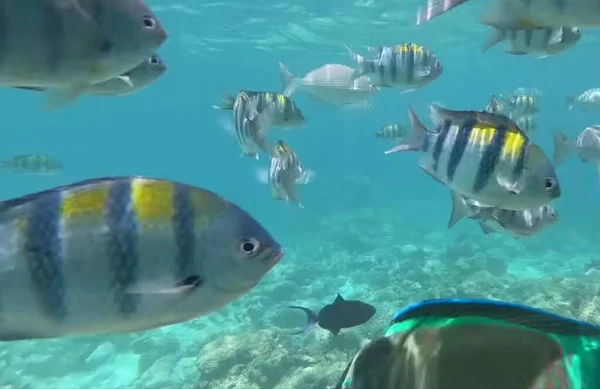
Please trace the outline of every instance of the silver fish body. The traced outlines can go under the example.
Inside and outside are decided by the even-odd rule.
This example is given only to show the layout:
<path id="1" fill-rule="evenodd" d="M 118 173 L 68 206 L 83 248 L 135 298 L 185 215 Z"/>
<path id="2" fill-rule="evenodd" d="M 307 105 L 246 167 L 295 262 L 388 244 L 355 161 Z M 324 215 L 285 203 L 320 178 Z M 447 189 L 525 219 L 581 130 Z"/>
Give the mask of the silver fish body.
<path id="1" fill-rule="evenodd" d="M 106 81 L 128 71 L 153 54 L 166 40 L 167 36 L 159 21 L 148 7 L 141 0 L 30 0 L 26 2 L 19 0 L 0 0 L 0 25 L 2 29 L 0 36 L 0 85 L 10 86 L 72 88 L 77 90 L 91 84 Z"/>
<path id="2" fill-rule="evenodd" d="M 600 88 L 593 88 L 587 90 L 576 96 L 567 96 L 567 102 L 569 110 L 573 109 L 575 107 L 582 109 L 585 111 L 595 111 L 600 110 Z"/>
<path id="3" fill-rule="evenodd" d="M 537 123 L 535 115 L 529 114 L 524 115 L 510 115 L 511 119 L 513 119 L 520 129 L 524 131 L 527 134 L 537 129 Z"/>
<path id="4" fill-rule="evenodd" d="M 296 153 L 284 142 L 280 140 L 276 143 L 274 154 L 271 159 L 268 174 L 268 183 L 271 188 L 274 199 L 290 201 L 302 208 L 297 189 L 297 184 L 305 184 L 309 183 L 314 175 L 312 172 L 304 169 Z"/>
<path id="5" fill-rule="evenodd" d="M 87 180 L 6 201 L 0 204 L 0 337 L 2 341 L 138 331 L 180 322 L 211 313 L 251 290 L 282 256 L 281 247 L 262 226 L 242 209 L 213 193 L 200 188 L 165 180 L 140 177 L 116 177 Z"/>
<path id="6" fill-rule="evenodd" d="M 311 99 L 319 103 L 330 104 L 337 106 L 358 105 L 370 99 L 379 92 L 379 88 L 373 85 L 369 77 L 365 75 L 357 78 L 354 75 L 354 69 L 345 65 L 337 64 L 326 64 L 318 68 L 311 71 L 301 78 L 297 78 L 281 63 L 279 63 L 283 92 L 285 95 L 290 96 L 298 89 L 306 91 Z"/>
<path id="7" fill-rule="evenodd" d="M 561 165 L 563 162 L 570 152 L 574 152 L 579 158 L 585 162 L 597 163 L 600 170 L 600 125 L 594 125 L 588 127 L 578 135 L 574 141 L 570 140 L 560 131 L 555 131 L 554 134 L 555 147 L 554 160 L 555 165 Z"/>
<path id="8" fill-rule="evenodd" d="M 532 115 L 538 113 L 540 109 L 538 96 L 531 94 L 524 94 L 515 92 L 511 97 L 502 97 L 505 99 L 505 103 L 504 103 L 506 107 L 505 112 L 509 115 L 519 116 L 522 115 Z"/>
<path id="9" fill-rule="evenodd" d="M 119 77 L 91 85 L 84 90 L 86 94 L 102 96 L 121 96 L 133 94 L 146 87 L 152 83 L 166 72 L 167 66 L 159 55 L 155 54 L 150 57 L 134 68 L 123 74 Z M 25 87 L 15 86 L 15 88 L 20 89 L 36 91 L 45 91 L 49 89 L 41 87 Z M 131 84 L 126 81 L 125 80 L 131 81 Z"/>
<path id="10" fill-rule="evenodd" d="M 534 28 L 495 30 L 493 35 L 483 47 L 484 52 L 496 44 L 502 41 L 506 41 L 508 46 L 505 50 L 506 53 L 518 55 L 529 54 L 536 54 L 541 56 L 545 56 L 557 54 L 573 47 L 580 39 L 582 35 L 578 27 L 562 27 L 560 28 Z"/>
<path id="11" fill-rule="evenodd" d="M 414 132 L 401 144 L 385 152 L 390 153 L 401 151 L 421 151 L 419 163 L 424 171 L 436 180 L 462 195 L 476 201 L 482 206 L 519 210 L 540 206 L 560 197 L 561 191 L 554 167 L 540 147 L 532 143 L 524 132 L 508 117 L 485 112 L 469 111 L 454 111 L 431 105 L 432 119 L 437 127 L 432 131 L 427 130 L 411 108 L 409 116 Z"/>
<path id="12" fill-rule="evenodd" d="M 356 53 L 350 51 L 353 60 L 356 64 L 355 77 L 368 75 L 372 81 L 374 85 L 384 87 L 402 87 L 410 89 L 418 89 L 436 80 L 443 72 L 443 68 L 441 63 L 435 55 L 435 54 L 423 46 L 411 43 L 405 43 L 389 47 L 381 47 L 371 51 L 377 51 L 373 59 L 367 59 Z"/>
<path id="13" fill-rule="evenodd" d="M 233 110 L 235 105 L 236 99 L 242 94 L 256 100 L 256 108 L 259 113 L 269 111 L 270 113 L 270 123 L 273 128 L 287 129 L 298 128 L 305 124 L 305 119 L 301 110 L 291 98 L 283 94 L 270 92 L 241 90 L 236 98 L 230 95 L 224 97 L 219 105 L 214 105 L 213 108 L 223 110 Z"/>
<path id="14" fill-rule="evenodd" d="M 390 124 L 382 127 L 379 131 L 375 133 L 375 136 L 380 139 L 388 141 L 395 140 L 400 140 L 408 134 L 408 130 L 405 126 L 398 124 Z"/>
<path id="15" fill-rule="evenodd" d="M 477 220 L 482 231 L 487 234 L 499 232 L 512 234 L 515 238 L 534 235 L 538 233 L 545 227 L 553 224 L 558 221 L 558 216 L 557 212 L 553 206 L 549 204 L 544 204 L 535 208 L 519 210 L 509 210 L 492 207 L 481 207 L 474 203 L 469 199 L 452 192 L 452 212 L 449 220 L 448 227 L 451 228 L 460 220 L 464 217 Z"/>

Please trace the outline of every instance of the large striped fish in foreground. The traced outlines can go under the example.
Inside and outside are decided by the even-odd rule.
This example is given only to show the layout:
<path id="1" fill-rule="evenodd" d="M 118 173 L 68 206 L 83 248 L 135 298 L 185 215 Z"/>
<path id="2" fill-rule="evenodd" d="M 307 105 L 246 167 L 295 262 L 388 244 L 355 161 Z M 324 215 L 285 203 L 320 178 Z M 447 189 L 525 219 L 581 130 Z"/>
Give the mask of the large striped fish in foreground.
<path id="1" fill-rule="evenodd" d="M 373 85 L 383 87 L 399 87 L 406 88 L 406 92 L 412 91 L 421 88 L 437 79 L 444 71 L 441 63 L 433 52 L 422 46 L 412 43 L 405 43 L 393 46 L 373 48 L 369 50 L 375 54 L 373 59 L 367 59 L 347 48 L 356 66 L 354 78 L 368 75 Z"/>
<path id="2" fill-rule="evenodd" d="M 168 38 L 160 22 L 142 0 L 27 0 L 0 0 L 0 86 L 15 86 L 53 88 L 53 94 L 47 106 L 54 107 L 66 104 L 82 93 L 91 85 L 118 77 L 151 56 Z"/>
<path id="3" fill-rule="evenodd" d="M 405 142 L 385 152 L 390 153 L 402 151 L 421 151 L 419 163 L 421 168 L 435 179 L 461 195 L 469 198 L 480 206 L 516 210 L 538 207 L 560 197 L 561 189 L 553 165 L 540 147 L 530 142 L 527 136 L 512 120 L 505 116 L 486 112 L 470 111 L 453 111 L 431 104 L 431 118 L 437 127 L 431 131 L 424 127 L 411 107 L 408 114 L 414 132 L 406 138 Z"/>
<path id="4" fill-rule="evenodd" d="M 281 247 L 261 225 L 242 209 L 213 193 L 197 187 L 165 180 L 140 177 L 116 177 L 92 179 L 28 195 L 0 203 L 0 341 L 138 331 L 181 322 L 211 313 L 250 291 L 283 255 Z"/>
<path id="5" fill-rule="evenodd" d="M 483 299 L 436 299 L 417 302 L 397 312 L 382 337 L 372 340 L 363 346 L 344 371 L 335 389 L 549 389 L 596 389 L 600 387 L 600 327 L 527 306 Z"/>
<path id="6" fill-rule="evenodd" d="M 136 67 L 124 73 L 120 76 L 109 80 L 91 85 L 86 89 L 85 93 L 100 96 L 123 96 L 135 93 L 151 84 L 165 73 L 167 69 L 166 64 L 159 55 L 155 54 L 146 59 Z M 26 87 L 16 86 L 14 88 L 41 92 L 47 90 L 47 88 L 39 87 Z"/>

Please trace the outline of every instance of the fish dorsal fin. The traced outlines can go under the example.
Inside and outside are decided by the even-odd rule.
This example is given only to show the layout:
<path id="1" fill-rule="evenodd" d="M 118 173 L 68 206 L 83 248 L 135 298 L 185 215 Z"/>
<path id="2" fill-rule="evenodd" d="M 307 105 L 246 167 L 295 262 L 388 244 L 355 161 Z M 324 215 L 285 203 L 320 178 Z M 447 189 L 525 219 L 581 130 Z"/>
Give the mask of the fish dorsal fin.
<path id="1" fill-rule="evenodd" d="M 393 319 L 392 324 L 419 318 L 446 318 L 477 317 L 495 320 L 500 320 L 511 324 L 524 326 L 532 329 L 557 335 L 574 336 L 583 336 L 600 337 L 600 327 L 584 322 L 564 317 L 542 310 L 522 305 L 484 299 L 433 299 L 423 301 L 410 305 L 397 313 Z"/>
<path id="2" fill-rule="evenodd" d="M 346 301 L 341 295 L 341 294 L 338 293 L 334 302 L 334 304 L 337 303 L 342 303 Z"/>

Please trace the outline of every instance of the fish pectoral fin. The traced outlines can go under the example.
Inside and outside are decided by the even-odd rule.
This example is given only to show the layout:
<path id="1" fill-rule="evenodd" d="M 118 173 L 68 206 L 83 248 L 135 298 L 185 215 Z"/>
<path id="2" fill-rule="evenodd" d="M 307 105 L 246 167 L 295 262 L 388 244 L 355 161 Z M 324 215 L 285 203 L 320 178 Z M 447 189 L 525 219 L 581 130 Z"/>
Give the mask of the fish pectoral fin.
<path id="1" fill-rule="evenodd" d="M 519 194 L 523 191 L 523 186 L 517 181 L 512 181 L 504 177 L 498 175 L 497 180 L 497 181 L 500 186 L 505 189 L 510 193 L 515 194 Z"/>
<path id="2" fill-rule="evenodd" d="M 64 89 L 53 89 L 52 91 L 48 91 L 48 98 L 44 106 L 48 110 L 52 110 L 66 106 L 74 101 L 89 88 L 89 84 L 76 84 Z"/>
<path id="3" fill-rule="evenodd" d="M 178 295 L 191 292 L 202 286 L 203 280 L 199 275 L 190 275 L 183 279 L 175 282 L 155 282 L 139 283 L 127 289 L 127 292 L 133 294 L 143 294 L 166 295 Z"/>
<path id="4" fill-rule="evenodd" d="M 122 75 L 118 77 L 116 77 L 126 83 L 129 87 L 133 88 L 135 87 L 134 84 L 129 76 Z"/>
<path id="5" fill-rule="evenodd" d="M 485 224 L 484 222 L 480 221 L 479 222 L 479 226 L 482 232 L 487 235 L 497 233 L 494 229 Z"/>

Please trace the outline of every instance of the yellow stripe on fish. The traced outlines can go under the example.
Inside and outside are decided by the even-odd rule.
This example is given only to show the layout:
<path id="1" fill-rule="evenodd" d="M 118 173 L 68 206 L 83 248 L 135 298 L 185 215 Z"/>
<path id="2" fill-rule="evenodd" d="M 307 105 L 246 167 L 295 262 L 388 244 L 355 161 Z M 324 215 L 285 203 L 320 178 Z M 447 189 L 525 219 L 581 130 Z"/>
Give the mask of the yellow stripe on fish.
<path id="1" fill-rule="evenodd" d="M 142 222 L 155 219 L 166 220 L 170 220 L 176 212 L 173 205 L 174 187 L 172 183 L 168 181 L 160 181 L 141 178 L 134 178 L 131 183 L 131 194 L 132 206 L 139 222 L 144 223 Z"/>
<path id="2" fill-rule="evenodd" d="M 277 94 L 277 102 L 280 108 L 285 108 L 289 100 L 285 98 L 287 97 L 286 96 L 282 94 Z"/>
<path id="3" fill-rule="evenodd" d="M 411 51 L 418 54 L 424 52 L 425 50 L 423 46 L 411 43 L 405 43 L 395 46 L 395 48 L 396 52 L 401 53 L 406 53 Z"/>
<path id="4" fill-rule="evenodd" d="M 513 131 L 508 131 L 505 137 L 505 140 L 502 151 L 502 158 L 506 158 L 509 157 L 513 160 L 517 159 L 521 154 L 526 143 L 526 138 L 522 133 Z"/>
<path id="5" fill-rule="evenodd" d="M 469 143 L 482 146 L 486 146 L 490 144 L 495 134 L 496 130 L 495 128 L 484 125 L 477 125 L 472 128 L 470 136 Z"/>
<path id="6" fill-rule="evenodd" d="M 83 217 L 87 218 L 91 217 L 95 218 L 99 218 L 103 217 L 106 209 L 106 203 L 109 196 L 110 188 L 107 186 L 100 186 L 91 190 L 88 188 L 84 188 L 84 190 L 72 190 L 63 192 L 60 214 L 61 214 L 61 219 L 66 222 Z"/>

